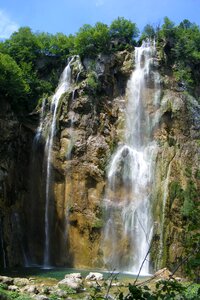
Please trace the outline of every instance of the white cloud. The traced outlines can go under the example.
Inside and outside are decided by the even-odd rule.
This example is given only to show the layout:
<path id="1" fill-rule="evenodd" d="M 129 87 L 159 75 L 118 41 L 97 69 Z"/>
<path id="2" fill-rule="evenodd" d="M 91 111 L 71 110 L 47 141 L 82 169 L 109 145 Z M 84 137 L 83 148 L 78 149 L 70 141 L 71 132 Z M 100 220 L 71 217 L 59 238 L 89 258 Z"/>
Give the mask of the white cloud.
<path id="1" fill-rule="evenodd" d="M 95 4 L 97 7 L 105 5 L 104 4 L 104 0 L 96 0 Z"/>
<path id="2" fill-rule="evenodd" d="M 18 30 L 19 26 L 18 24 L 11 20 L 7 14 L 2 10 L 0 10 L 0 38 L 2 39 L 9 38 L 12 33 Z"/>

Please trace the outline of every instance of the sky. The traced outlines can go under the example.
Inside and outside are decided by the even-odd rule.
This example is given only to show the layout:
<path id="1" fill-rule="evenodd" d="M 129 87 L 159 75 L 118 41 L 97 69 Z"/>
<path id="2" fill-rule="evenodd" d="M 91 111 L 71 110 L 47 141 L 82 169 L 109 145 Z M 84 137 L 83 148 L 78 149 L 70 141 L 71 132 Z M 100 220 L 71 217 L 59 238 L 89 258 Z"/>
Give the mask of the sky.
<path id="1" fill-rule="evenodd" d="M 141 31 L 147 23 L 154 24 L 162 24 L 164 16 L 167 16 L 178 25 L 182 20 L 187 19 L 200 25 L 200 0 L 0 0 L 0 39 L 8 38 L 13 32 L 18 30 L 19 27 L 28 26 L 32 29 L 33 32 L 46 32 L 54 34 L 58 32 L 61 32 L 68 35 L 76 33 L 83 24 L 89 24 L 93 25 L 99 21 L 110 25 L 111 22 L 119 16 L 128 19 L 137 24 L 138 27 Z"/>

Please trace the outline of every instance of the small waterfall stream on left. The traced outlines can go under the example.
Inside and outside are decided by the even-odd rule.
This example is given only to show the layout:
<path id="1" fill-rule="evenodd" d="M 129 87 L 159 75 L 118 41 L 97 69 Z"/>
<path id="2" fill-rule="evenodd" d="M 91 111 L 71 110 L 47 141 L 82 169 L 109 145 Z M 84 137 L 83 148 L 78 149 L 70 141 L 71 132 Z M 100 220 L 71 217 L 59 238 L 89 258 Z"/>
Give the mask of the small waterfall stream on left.
<path id="1" fill-rule="evenodd" d="M 64 70 L 60 78 L 59 82 L 58 87 L 52 99 L 51 105 L 52 119 L 50 128 L 48 136 L 45 147 L 45 151 L 47 159 L 46 174 L 46 178 L 45 201 L 45 235 L 44 250 L 44 254 L 43 267 L 46 268 L 50 267 L 50 217 L 51 213 L 50 208 L 50 193 L 51 189 L 52 169 L 51 163 L 52 161 L 52 154 L 54 137 L 56 132 L 56 120 L 57 112 L 59 104 L 59 101 L 62 95 L 69 89 L 71 82 L 71 71 L 70 64 L 72 60 L 70 60 L 70 61 Z"/>
<path id="2" fill-rule="evenodd" d="M 44 119 L 45 107 L 46 103 L 46 99 L 44 98 L 42 102 L 42 106 L 40 116 L 40 120 L 39 127 L 37 129 L 36 134 L 33 141 L 33 147 L 35 143 L 36 145 L 40 139 L 42 132 L 43 125 Z"/>
<path id="3" fill-rule="evenodd" d="M 18 239 L 21 250 L 23 261 L 25 267 L 29 267 L 30 265 L 29 260 L 26 249 L 25 250 L 24 243 L 24 235 L 23 233 L 21 220 L 20 215 L 18 212 L 14 212 L 12 216 L 12 221 L 13 231 L 14 231 L 17 238 Z"/>

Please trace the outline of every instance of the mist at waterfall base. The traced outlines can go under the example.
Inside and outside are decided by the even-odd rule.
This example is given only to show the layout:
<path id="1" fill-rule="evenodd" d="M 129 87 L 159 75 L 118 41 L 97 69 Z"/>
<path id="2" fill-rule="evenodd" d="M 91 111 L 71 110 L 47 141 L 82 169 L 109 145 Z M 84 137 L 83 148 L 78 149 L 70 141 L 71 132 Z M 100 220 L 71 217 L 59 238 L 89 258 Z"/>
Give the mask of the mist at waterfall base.
<path id="1" fill-rule="evenodd" d="M 115 269 L 136 274 L 146 275 L 150 273 L 150 257 L 149 253 L 153 231 L 152 206 L 152 199 L 153 173 L 156 154 L 156 144 L 153 140 L 153 132 L 157 124 L 160 94 L 160 84 L 159 75 L 155 68 L 155 43 L 145 42 L 141 47 L 135 48 L 135 68 L 127 85 L 127 102 L 125 114 L 126 125 L 125 130 L 124 139 L 118 147 L 111 160 L 108 172 L 108 181 L 104 203 L 106 224 L 104 228 L 102 246 L 104 253 L 104 262 L 108 269 Z"/>

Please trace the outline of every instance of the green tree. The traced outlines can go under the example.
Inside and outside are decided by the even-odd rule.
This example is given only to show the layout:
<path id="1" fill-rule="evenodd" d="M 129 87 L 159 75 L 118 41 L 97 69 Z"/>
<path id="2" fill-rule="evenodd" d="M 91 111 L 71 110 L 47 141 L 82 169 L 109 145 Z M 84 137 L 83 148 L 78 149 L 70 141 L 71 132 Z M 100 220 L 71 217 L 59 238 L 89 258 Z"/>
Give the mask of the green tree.
<path id="1" fill-rule="evenodd" d="M 124 40 L 123 41 L 128 44 L 132 44 L 133 40 L 133 39 L 137 37 L 139 33 L 139 31 L 135 23 L 131 22 L 131 21 L 126 19 L 122 17 L 119 17 L 113 21 L 110 26 L 110 32 L 111 38 Z"/>
<path id="2" fill-rule="evenodd" d="M 162 37 L 167 38 L 169 38 L 173 36 L 174 34 L 175 27 L 175 23 L 172 21 L 167 17 L 165 17 L 164 20 L 164 22 L 161 28 L 161 31 L 160 32 Z"/>
<path id="3" fill-rule="evenodd" d="M 49 34 L 44 32 L 40 32 L 36 34 L 37 41 L 38 47 L 38 51 L 39 51 L 41 55 L 46 55 L 44 56 L 48 55 L 47 56 L 52 54 L 52 41 L 54 38 L 55 37 L 51 34 Z"/>
<path id="4" fill-rule="evenodd" d="M 13 59 L 13 58 L 6 54 L 0 53 L 0 71 L 1 69 L 0 76 L 0 97 L 9 100 L 10 104 L 16 107 L 16 105 L 20 104 L 25 103 L 25 101 L 27 94 L 30 90 L 29 86 L 26 81 L 24 77 L 24 75 L 21 69 Z"/>
<path id="5" fill-rule="evenodd" d="M 104 53 L 108 51 L 109 49 L 110 37 L 109 33 L 109 29 L 107 25 L 100 22 L 98 22 L 95 24 L 93 38 L 94 36 L 94 43 L 97 48 L 99 53 L 102 52 Z"/>
<path id="6" fill-rule="evenodd" d="M 27 97 L 28 110 L 32 110 L 37 103 L 37 100 L 41 97 L 43 93 L 52 92 L 57 84 L 60 71 L 64 66 L 66 59 L 66 57 L 69 53 L 68 45 L 70 39 L 62 34 L 53 35 L 46 33 L 38 33 L 34 34 L 29 27 L 21 27 L 18 32 L 13 33 L 13 35 L 0 46 L 0 51 L 9 55 L 15 60 L 23 75 L 24 80 L 29 88 L 30 88 Z"/>
<path id="7" fill-rule="evenodd" d="M 50 46 L 51 46 L 51 52 L 56 55 L 60 56 L 64 58 L 66 58 L 66 56 L 69 56 L 72 52 L 73 54 L 74 48 L 74 36 L 72 35 L 67 36 L 61 33 L 57 33 L 57 34 L 53 36 Z"/>
<path id="8" fill-rule="evenodd" d="M 142 34 L 140 38 L 140 40 L 143 40 L 148 38 L 150 39 L 154 39 L 156 36 L 156 30 L 153 25 L 147 24 L 144 28 Z"/>
<path id="9" fill-rule="evenodd" d="M 16 62 L 20 65 L 21 62 L 29 62 L 34 63 L 39 54 L 39 44 L 36 35 L 34 35 L 29 27 L 21 27 L 19 30 L 11 35 L 10 39 L 6 40 L 4 45 L 6 50 L 8 54 L 16 60 Z"/>
<path id="10" fill-rule="evenodd" d="M 109 43 L 110 39 L 108 26 L 107 25 L 100 22 L 98 22 L 94 27 L 88 24 L 83 25 L 79 30 L 79 31 L 76 35 L 75 40 L 74 38 L 75 53 L 80 55 L 81 56 L 94 57 L 101 52 L 107 52 L 109 47 Z"/>
<path id="11" fill-rule="evenodd" d="M 198 83 L 200 74 L 199 70 L 200 66 L 200 32 L 199 27 L 195 24 L 187 20 L 182 21 L 176 30 L 176 40 L 173 51 L 175 56 L 176 66 L 175 70 L 177 79 L 185 82 L 187 87 L 190 88 Z"/>
<path id="12" fill-rule="evenodd" d="M 179 28 L 186 29 L 188 29 L 192 28 L 196 26 L 195 24 L 190 22 L 188 19 L 185 19 L 180 23 Z"/>
<path id="13" fill-rule="evenodd" d="M 94 28 L 90 25 L 88 24 L 86 24 L 81 27 L 76 35 L 74 43 L 75 45 L 75 52 L 81 56 L 86 56 L 84 55 L 90 56 L 94 56 L 96 53 L 93 36 L 94 32 Z"/>

